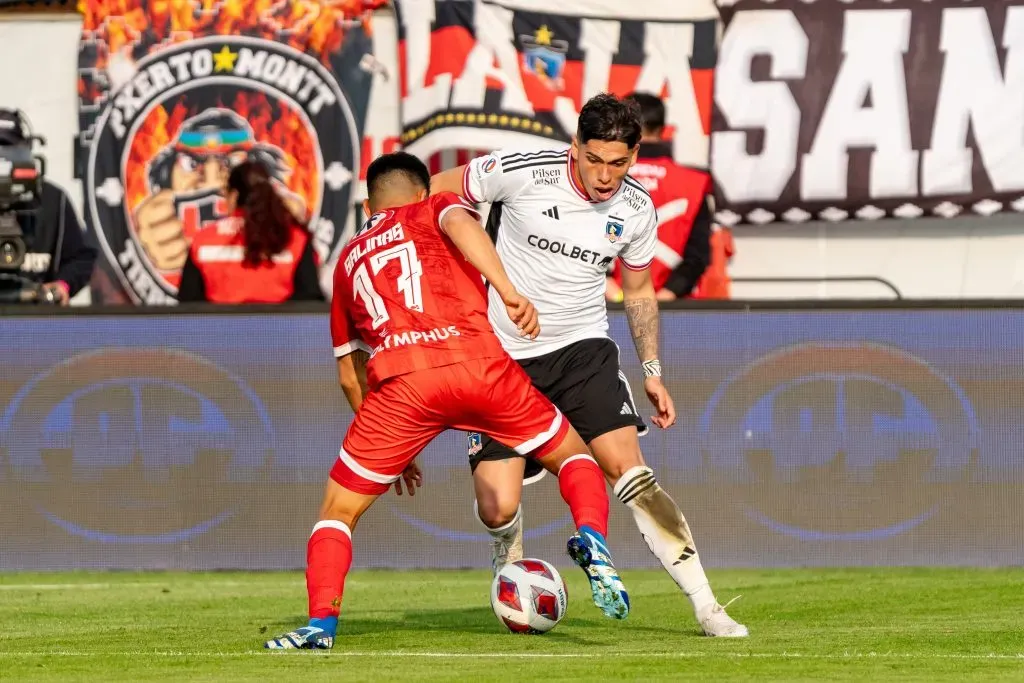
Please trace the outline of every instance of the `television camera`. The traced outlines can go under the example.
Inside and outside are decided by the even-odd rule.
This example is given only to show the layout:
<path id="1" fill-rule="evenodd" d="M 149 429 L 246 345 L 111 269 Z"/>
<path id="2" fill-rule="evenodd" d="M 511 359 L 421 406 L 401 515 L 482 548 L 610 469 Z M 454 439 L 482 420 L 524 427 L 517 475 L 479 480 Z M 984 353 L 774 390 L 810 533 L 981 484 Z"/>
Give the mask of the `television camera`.
<path id="1" fill-rule="evenodd" d="M 44 137 L 34 133 L 29 122 L 20 110 L 0 109 L 0 281 L 6 281 L 6 286 L 0 286 L 0 302 L 26 302 L 57 303 L 54 292 L 42 289 L 37 283 L 19 274 L 27 252 L 27 246 L 18 216 L 37 211 L 41 202 L 45 172 L 45 158 L 33 152 L 35 143 L 46 145 Z"/>

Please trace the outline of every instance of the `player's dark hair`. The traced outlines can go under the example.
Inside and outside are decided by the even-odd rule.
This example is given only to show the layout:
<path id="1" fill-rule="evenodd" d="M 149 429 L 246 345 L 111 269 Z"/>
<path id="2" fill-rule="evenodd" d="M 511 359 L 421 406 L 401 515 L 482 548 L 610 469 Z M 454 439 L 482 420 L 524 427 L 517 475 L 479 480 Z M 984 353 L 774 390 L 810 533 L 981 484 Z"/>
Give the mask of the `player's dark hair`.
<path id="1" fill-rule="evenodd" d="M 430 174 L 426 165 L 418 158 L 406 152 L 395 152 L 380 156 L 369 165 L 366 178 L 368 194 L 371 198 L 383 190 L 384 184 L 395 174 L 401 175 L 405 180 L 418 187 L 429 191 L 430 185 Z"/>
<path id="2" fill-rule="evenodd" d="M 635 92 L 628 95 L 625 99 L 636 103 L 639 108 L 643 133 L 659 135 L 665 126 L 666 110 L 662 99 L 650 93 Z"/>
<path id="3" fill-rule="evenodd" d="M 628 100 L 621 100 L 608 93 L 602 93 L 593 97 L 585 103 L 579 115 L 577 135 L 578 142 L 582 145 L 591 140 L 610 142 L 621 142 L 631 149 L 637 145 L 641 136 L 640 108 L 635 102 Z"/>
<path id="4" fill-rule="evenodd" d="M 244 263 L 251 266 L 257 266 L 284 250 L 290 241 L 292 228 L 300 224 L 271 184 L 271 175 L 262 163 L 247 161 L 233 168 L 228 179 L 228 188 L 237 192 L 237 207 L 243 211 L 244 220 L 242 232 L 245 250 Z"/>

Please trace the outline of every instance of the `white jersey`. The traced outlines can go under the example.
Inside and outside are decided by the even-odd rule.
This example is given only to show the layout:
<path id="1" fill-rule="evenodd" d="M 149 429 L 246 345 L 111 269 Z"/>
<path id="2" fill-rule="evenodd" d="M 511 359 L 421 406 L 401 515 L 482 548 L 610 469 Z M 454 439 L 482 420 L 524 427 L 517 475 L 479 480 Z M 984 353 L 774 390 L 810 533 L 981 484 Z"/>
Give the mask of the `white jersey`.
<path id="1" fill-rule="evenodd" d="M 608 324 L 604 282 L 609 265 L 617 256 L 625 267 L 635 270 L 647 269 L 654 257 L 657 238 L 657 216 L 652 198 L 638 182 L 627 176 L 616 195 L 604 202 L 593 202 L 572 175 L 575 163 L 569 149 L 518 153 L 503 151 L 471 161 L 463 177 L 463 195 L 472 202 L 493 202 L 492 215 L 500 210 L 495 246 L 514 286 L 535 304 L 542 332 L 534 341 L 520 337 L 498 295 L 491 289 L 489 295 L 489 320 L 501 342 L 513 358 L 520 359 L 547 354 L 584 339 L 607 337 Z"/>

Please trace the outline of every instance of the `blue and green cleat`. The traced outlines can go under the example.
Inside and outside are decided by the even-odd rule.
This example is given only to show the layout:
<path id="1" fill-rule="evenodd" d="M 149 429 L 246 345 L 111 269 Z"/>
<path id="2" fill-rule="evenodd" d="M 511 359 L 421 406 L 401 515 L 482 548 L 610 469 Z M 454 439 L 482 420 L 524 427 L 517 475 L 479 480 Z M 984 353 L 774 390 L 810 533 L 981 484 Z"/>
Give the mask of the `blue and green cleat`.
<path id="1" fill-rule="evenodd" d="M 337 623 L 337 617 L 330 617 L 322 619 L 311 619 L 310 624 L 265 642 L 264 647 L 268 649 L 329 649 L 333 647 Z"/>
<path id="2" fill-rule="evenodd" d="M 585 526 L 567 542 L 567 552 L 574 562 L 584 570 L 589 579 L 595 605 L 602 609 L 605 615 L 614 619 L 624 619 L 628 616 L 630 605 L 627 591 L 613 564 L 610 552 L 603 535 Z"/>

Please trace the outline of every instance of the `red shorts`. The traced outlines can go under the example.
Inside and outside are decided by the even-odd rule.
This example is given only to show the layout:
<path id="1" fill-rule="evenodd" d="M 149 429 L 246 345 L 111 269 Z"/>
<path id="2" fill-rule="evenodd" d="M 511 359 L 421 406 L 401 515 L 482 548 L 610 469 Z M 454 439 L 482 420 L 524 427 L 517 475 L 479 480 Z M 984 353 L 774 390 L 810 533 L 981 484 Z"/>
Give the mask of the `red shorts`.
<path id="1" fill-rule="evenodd" d="M 521 367 L 508 355 L 478 359 L 410 373 L 392 378 L 366 396 L 346 436 L 338 459 L 331 471 L 331 478 L 346 488 L 363 494 L 383 494 L 403 471 L 432 440 L 447 429 L 480 432 L 524 455 L 543 457 L 559 446 L 568 432 L 569 424 L 555 406 L 537 390 Z"/>

